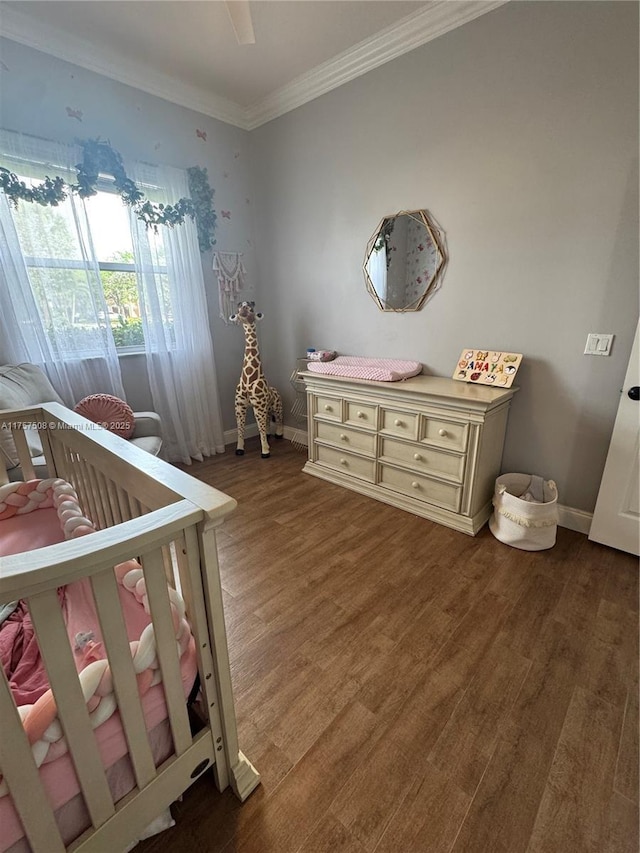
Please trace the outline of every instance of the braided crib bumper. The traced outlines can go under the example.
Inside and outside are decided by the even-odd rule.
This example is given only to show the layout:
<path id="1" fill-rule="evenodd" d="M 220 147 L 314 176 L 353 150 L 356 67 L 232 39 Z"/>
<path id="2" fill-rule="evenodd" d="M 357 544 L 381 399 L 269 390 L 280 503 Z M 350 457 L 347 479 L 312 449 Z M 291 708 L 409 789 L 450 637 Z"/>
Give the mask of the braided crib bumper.
<path id="1" fill-rule="evenodd" d="M 76 492 L 70 484 L 60 478 L 8 484 L 0 487 L 0 520 L 40 509 L 55 506 L 66 540 L 96 532 L 95 525 L 82 513 Z M 96 728 L 109 719 L 117 707 L 111 670 L 108 660 L 98 656 L 98 644 L 93 642 L 93 633 L 77 635 L 75 651 L 80 653 L 87 664 L 78 674 L 92 727 Z M 18 711 L 37 766 L 54 760 L 67 752 L 68 747 L 57 713 L 55 698 L 50 687 L 35 703 L 18 706 Z M 142 697 L 149 689 L 163 681 L 158 661 L 153 622 L 149 622 L 138 639 L 129 643 L 139 693 Z M 142 566 L 137 560 L 132 559 L 113 567 L 119 585 L 136 599 L 147 615 L 151 616 Z M 190 646 L 191 630 L 185 616 L 184 600 L 171 586 L 167 585 L 178 654 L 181 659 Z M 0 769 L 0 798 L 8 793 L 8 786 L 2 778 Z"/>

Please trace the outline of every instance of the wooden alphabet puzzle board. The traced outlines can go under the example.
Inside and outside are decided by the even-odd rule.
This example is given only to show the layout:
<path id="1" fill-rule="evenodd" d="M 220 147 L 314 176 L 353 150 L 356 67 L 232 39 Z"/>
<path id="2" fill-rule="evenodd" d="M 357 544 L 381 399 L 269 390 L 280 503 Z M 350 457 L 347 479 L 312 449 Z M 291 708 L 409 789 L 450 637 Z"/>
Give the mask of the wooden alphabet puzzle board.
<path id="1" fill-rule="evenodd" d="M 478 384 L 493 385 L 500 387 L 511 387 L 523 357 L 522 354 L 505 352 L 465 349 L 461 354 L 453 375 L 454 379 Z"/>

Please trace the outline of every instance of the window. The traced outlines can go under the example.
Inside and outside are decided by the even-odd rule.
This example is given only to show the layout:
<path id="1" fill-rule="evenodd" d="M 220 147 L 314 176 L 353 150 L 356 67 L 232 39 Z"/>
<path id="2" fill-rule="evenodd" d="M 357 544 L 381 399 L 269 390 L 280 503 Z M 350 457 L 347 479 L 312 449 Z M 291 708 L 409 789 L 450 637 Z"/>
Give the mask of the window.
<path id="1" fill-rule="evenodd" d="M 77 213 L 68 199 L 57 207 L 44 207 L 31 203 L 22 203 L 12 212 L 29 277 L 43 321 L 54 350 L 61 335 L 74 338 L 74 351 L 82 350 L 82 340 L 86 339 L 88 349 L 94 336 L 111 333 L 119 352 L 140 351 L 145 347 L 130 222 L 130 212 L 117 195 L 104 189 L 85 201 L 86 221 L 79 223 Z M 164 302 L 164 315 L 171 323 L 172 317 L 162 235 L 149 232 L 153 260 L 151 271 L 160 279 Z M 87 258 L 97 265 L 102 293 L 96 294 L 87 272 Z M 105 303 L 96 311 L 96 299 Z"/>

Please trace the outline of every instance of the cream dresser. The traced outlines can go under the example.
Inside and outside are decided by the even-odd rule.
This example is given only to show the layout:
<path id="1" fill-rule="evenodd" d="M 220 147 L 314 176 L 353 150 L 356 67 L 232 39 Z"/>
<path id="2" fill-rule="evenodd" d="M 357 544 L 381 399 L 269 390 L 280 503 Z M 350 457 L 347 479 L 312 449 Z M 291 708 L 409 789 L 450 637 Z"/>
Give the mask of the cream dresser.
<path id="1" fill-rule="evenodd" d="M 495 479 L 499 475 L 509 407 L 516 388 L 504 389 L 474 385 L 443 378 L 422 375 L 398 382 L 359 380 L 305 371 L 298 374 L 306 386 L 308 421 L 308 459 L 303 471 L 474 536 L 489 518 Z"/>

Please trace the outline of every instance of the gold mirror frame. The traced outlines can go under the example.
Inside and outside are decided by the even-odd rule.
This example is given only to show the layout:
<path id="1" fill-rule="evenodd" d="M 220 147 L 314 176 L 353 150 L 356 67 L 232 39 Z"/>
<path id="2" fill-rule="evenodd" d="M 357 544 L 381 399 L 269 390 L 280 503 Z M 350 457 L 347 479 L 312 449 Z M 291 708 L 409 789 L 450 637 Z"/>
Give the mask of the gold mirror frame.
<path id="1" fill-rule="evenodd" d="M 448 258 L 443 233 L 427 209 L 426 210 L 402 211 L 382 219 L 367 245 L 363 267 L 367 289 L 379 308 L 385 312 L 403 313 L 419 311 L 440 285 Z M 425 230 L 423 238 L 418 230 L 414 237 L 420 240 L 413 249 L 405 251 L 403 263 L 396 266 L 404 277 L 406 291 L 407 287 L 406 274 L 410 254 L 414 255 L 411 263 L 415 265 L 418 273 L 412 280 L 410 291 L 406 292 L 403 299 L 398 298 L 387 300 L 387 275 L 392 263 L 392 252 L 398 248 L 391 243 L 394 228 L 400 217 L 408 217 L 407 229 L 414 223 L 414 230 L 417 225 Z M 371 259 L 376 259 L 376 265 L 380 267 L 380 252 L 385 249 L 383 274 L 385 279 L 384 284 L 374 282 L 372 275 L 374 266 Z M 415 256 L 418 251 L 427 251 L 424 260 Z M 419 269 L 420 261 L 425 264 L 424 269 Z M 380 274 L 380 268 L 374 272 L 377 278 Z"/>

